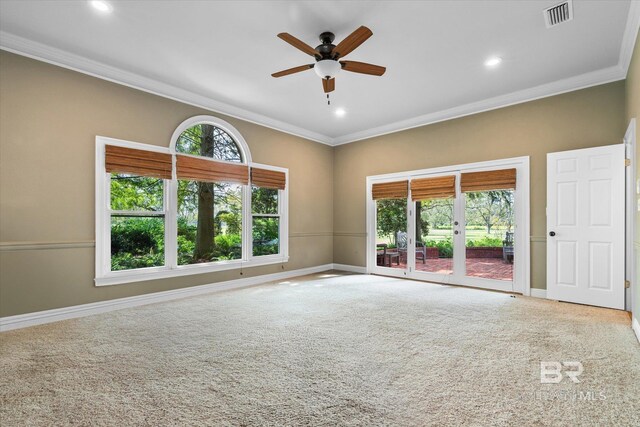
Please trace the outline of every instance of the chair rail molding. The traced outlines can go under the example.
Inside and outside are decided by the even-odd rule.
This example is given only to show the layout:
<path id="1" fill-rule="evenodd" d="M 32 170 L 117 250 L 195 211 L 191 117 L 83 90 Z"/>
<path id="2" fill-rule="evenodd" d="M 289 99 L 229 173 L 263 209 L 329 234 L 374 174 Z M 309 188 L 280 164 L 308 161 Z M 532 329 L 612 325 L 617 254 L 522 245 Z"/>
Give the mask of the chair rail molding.
<path id="1" fill-rule="evenodd" d="M 95 248 L 95 240 L 79 240 L 77 241 L 32 241 L 10 242 L 0 242 L 0 252 L 10 251 L 33 250 L 69 249 L 78 248 Z"/>

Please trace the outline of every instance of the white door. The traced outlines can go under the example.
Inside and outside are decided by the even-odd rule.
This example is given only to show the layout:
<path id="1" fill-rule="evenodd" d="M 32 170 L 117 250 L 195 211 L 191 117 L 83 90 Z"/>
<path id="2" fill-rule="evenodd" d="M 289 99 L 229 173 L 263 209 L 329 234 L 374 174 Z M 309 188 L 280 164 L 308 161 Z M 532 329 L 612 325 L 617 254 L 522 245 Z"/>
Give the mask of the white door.
<path id="1" fill-rule="evenodd" d="M 623 144 L 547 154 L 547 297 L 551 299 L 619 309 L 624 309 L 625 277 L 625 149 Z"/>

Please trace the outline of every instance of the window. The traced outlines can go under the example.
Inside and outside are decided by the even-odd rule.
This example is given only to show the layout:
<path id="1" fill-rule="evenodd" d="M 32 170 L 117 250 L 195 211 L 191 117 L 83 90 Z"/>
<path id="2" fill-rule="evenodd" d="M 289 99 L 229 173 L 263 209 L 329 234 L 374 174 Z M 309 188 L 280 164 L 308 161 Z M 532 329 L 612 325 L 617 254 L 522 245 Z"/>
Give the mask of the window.
<path id="1" fill-rule="evenodd" d="M 184 265 L 214 262 L 224 260 L 242 259 L 242 185 L 229 181 L 228 177 L 217 176 L 208 178 L 202 174 L 192 174 L 196 179 L 179 179 L 177 188 L 178 210 L 178 265 Z M 199 123 L 188 128 L 179 135 L 176 144 L 176 152 L 232 163 L 243 163 L 240 147 L 229 134 L 220 128 L 208 123 Z M 200 163 L 203 169 L 207 168 L 207 163 Z"/>
<path id="2" fill-rule="evenodd" d="M 178 180 L 178 265 L 184 265 L 238 259 L 242 258 L 242 187 L 236 184 L 214 183 L 186 180 Z"/>
<path id="3" fill-rule="evenodd" d="M 252 163 L 248 145 L 230 124 L 210 116 L 198 116 L 184 122 L 175 132 L 170 149 L 101 137 L 96 137 L 96 285 L 105 285 L 283 262 L 288 260 L 287 202 L 288 198 L 287 169 Z"/>
<path id="4" fill-rule="evenodd" d="M 164 250 L 165 234 L 164 180 L 158 178 L 112 173 L 110 179 L 111 255 L 111 271 L 125 270 L 148 267 L 165 266 Z"/>
<path id="5" fill-rule="evenodd" d="M 243 163 L 242 155 L 239 146 L 231 136 L 222 129 L 211 124 L 205 123 L 200 123 L 189 127 L 180 134 L 176 143 L 176 152 L 200 156 L 209 157 L 218 160 L 233 162 Z"/>
<path id="6" fill-rule="evenodd" d="M 279 190 L 252 186 L 252 225 L 253 255 L 256 256 L 278 254 L 280 242 L 280 220 L 279 197 Z"/>

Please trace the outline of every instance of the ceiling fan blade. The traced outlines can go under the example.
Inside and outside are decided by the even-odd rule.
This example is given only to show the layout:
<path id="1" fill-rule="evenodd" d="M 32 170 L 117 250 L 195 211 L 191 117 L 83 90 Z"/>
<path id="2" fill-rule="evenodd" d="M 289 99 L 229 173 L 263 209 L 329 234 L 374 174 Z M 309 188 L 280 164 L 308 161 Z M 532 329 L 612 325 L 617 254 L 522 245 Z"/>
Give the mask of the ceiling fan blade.
<path id="1" fill-rule="evenodd" d="M 319 53 L 315 49 L 293 36 L 287 33 L 280 33 L 276 36 L 295 47 L 303 52 L 315 57 Z"/>
<path id="2" fill-rule="evenodd" d="M 327 80 L 328 79 L 324 79 L 322 80 L 323 84 L 323 88 L 325 93 L 327 93 L 331 92 L 335 90 L 335 78 L 334 78 Z"/>
<path id="3" fill-rule="evenodd" d="M 276 78 L 296 73 L 311 69 L 314 67 L 314 64 L 307 64 L 309 65 L 304 65 L 280 71 L 272 74 L 273 75 L 271 76 Z"/>
<path id="4" fill-rule="evenodd" d="M 361 26 L 353 32 L 343 40 L 333 49 L 332 54 L 333 58 L 343 57 L 354 50 L 368 39 L 373 34 L 371 30 L 365 26 Z"/>
<path id="5" fill-rule="evenodd" d="M 358 73 L 373 75 L 378 76 L 382 76 L 385 72 L 387 68 L 380 66 L 362 62 L 352 61 L 340 61 L 343 70 Z"/>

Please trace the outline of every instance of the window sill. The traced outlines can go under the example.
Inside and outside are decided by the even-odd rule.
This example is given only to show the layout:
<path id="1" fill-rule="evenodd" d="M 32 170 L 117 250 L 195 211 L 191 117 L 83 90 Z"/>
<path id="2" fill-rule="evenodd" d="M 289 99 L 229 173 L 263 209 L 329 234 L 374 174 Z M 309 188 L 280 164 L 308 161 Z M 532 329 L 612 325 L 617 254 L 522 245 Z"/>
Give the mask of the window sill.
<path id="1" fill-rule="evenodd" d="M 175 268 L 160 268 L 154 267 L 147 269 L 141 269 L 128 271 L 112 272 L 102 277 L 95 278 L 95 286 L 106 286 L 169 278 L 200 274 L 244 268 L 276 264 L 287 262 L 289 258 L 278 255 L 268 255 L 247 261 L 236 260 L 211 264 L 206 264 L 182 266 Z"/>

